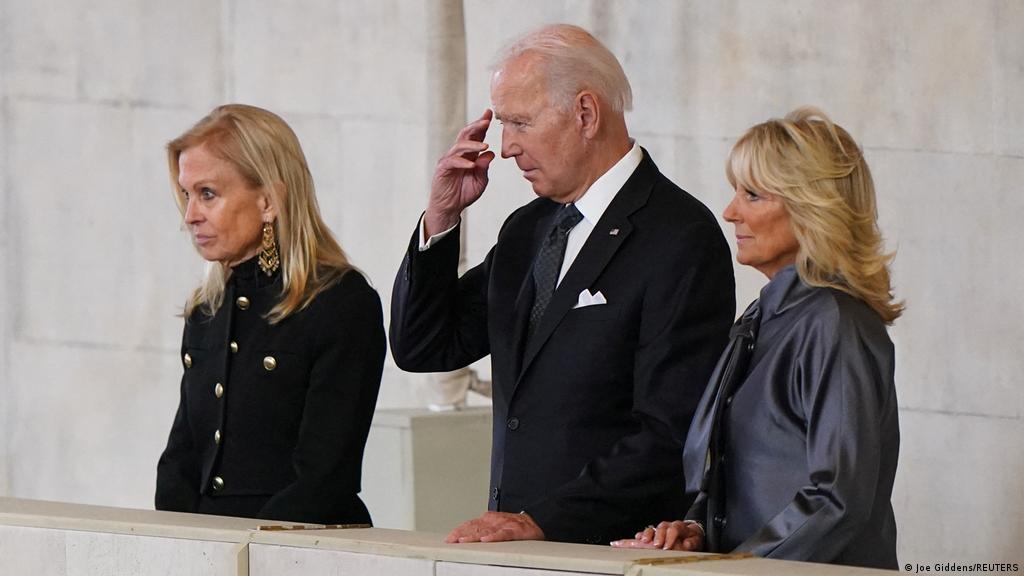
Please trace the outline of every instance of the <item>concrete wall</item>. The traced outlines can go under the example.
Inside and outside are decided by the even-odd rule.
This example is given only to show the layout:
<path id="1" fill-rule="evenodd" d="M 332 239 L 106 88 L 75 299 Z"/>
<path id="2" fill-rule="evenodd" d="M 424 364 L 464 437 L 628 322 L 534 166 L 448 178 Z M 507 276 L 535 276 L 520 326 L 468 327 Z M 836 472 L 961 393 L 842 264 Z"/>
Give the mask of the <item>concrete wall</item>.
<path id="1" fill-rule="evenodd" d="M 1024 393 L 1022 389 L 1024 325 L 1016 288 L 1024 283 L 1015 230 L 1024 217 L 1024 115 L 1024 3 L 1017 0 L 850 1 L 774 0 L 608 2 L 593 0 L 549 0 L 434 2 L 386 0 L 280 2 L 186 0 L 164 4 L 139 0 L 0 0 L 0 438 L 0 490 L 14 496 L 145 507 L 151 502 L 154 468 L 177 400 L 179 320 L 174 315 L 203 270 L 177 218 L 166 180 L 161 146 L 220 101 L 243 101 L 277 110 L 294 126 L 306 148 L 326 219 L 386 300 L 412 224 L 423 207 L 440 137 L 449 135 L 465 86 L 466 117 L 477 117 L 488 104 L 486 65 L 502 40 L 547 21 L 570 21 L 592 29 L 621 59 L 636 92 L 630 130 L 669 176 L 720 213 L 731 195 L 721 169 L 731 143 L 747 126 L 806 103 L 820 105 L 862 141 L 877 181 L 883 230 L 899 255 L 894 268 L 897 291 L 909 310 L 891 331 L 897 346 L 903 444 L 895 498 L 902 562 L 1020 560 L 1024 528 Z M 468 262 L 480 261 L 507 212 L 533 197 L 512 163 L 497 161 L 490 190 L 468 214 Z M 422 405 L 419 383 L 388 363 L 380 406 Z M 755 271 L 737 269 L 739 302 L 753 300 L 764 281 Z M 458 54 L 457 39 L 464 36 L 465 70 L 437 54 Z"/>

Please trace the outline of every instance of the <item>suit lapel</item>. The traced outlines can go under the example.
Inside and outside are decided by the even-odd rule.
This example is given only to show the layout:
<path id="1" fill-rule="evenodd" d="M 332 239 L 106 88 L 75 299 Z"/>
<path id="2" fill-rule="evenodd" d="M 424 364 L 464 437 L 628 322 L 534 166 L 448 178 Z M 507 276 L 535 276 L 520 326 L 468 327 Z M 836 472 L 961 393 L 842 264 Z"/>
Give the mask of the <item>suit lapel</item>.
<path id="1" fill-rule="evenodd" d="M 632 232 L 633 226 L 629 219 L 632 214 L 647 203 L 657 170 L 645 151 L 643 160 L 634 173 L 619 191 L 598 222 L 555 292 L 533 336 L 527 342 L 516 382 L 516 388 L 538 353 L 567 313 L 575 305 L 582 290 L 590 288 Z M 527 307 L 525 314 L 530 314 Z"/>

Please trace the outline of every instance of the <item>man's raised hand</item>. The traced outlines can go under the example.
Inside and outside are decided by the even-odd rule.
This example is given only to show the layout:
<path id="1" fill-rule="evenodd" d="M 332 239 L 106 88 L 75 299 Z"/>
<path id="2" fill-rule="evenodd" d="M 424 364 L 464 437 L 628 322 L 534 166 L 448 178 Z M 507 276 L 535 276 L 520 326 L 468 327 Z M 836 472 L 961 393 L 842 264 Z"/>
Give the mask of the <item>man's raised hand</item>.
<path id="1" fill-rule="evenodd" d="M 488 183 L 488 168 L 495 155 L 483 141 L 493 115 L 491 110 L 487 109 L 480 118 L 465 126 L 459 133 L 454 144 L 437 163 L 432 182 L 430 197 L 424 218 L 424 233 L 426 237 L 442 232 L 452 227 L 457 223 L 462 211 L 481 196 Z"/>

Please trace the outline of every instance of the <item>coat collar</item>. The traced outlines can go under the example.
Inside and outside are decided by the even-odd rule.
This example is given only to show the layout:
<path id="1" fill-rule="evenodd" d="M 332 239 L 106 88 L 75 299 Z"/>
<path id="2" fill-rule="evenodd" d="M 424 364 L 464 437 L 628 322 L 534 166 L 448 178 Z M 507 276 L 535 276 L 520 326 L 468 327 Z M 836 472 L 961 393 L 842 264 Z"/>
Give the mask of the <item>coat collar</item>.
<path id="1" fill-rule="evenodd" d="M 778 271 L 768 284 L 762 288 L 758 302 L 761 311 L 762 323 L 784 313 L 802 301 L 813 293 L 814 288 L 804 283 L 801 279 L 794 265 L 789 265 Z"/>
<path id="2" fill-rule="evenodd" d="M 251 290 L 264 288 L 271 285 L 275 284 L 281 276 L 281 272 L 280 268 L 269 276 L 263 272 L 258 263 L 259 255 L 257 255 L 236 265 L 231 268 L 231 274 L 227 281 L 240 288 Z"/>

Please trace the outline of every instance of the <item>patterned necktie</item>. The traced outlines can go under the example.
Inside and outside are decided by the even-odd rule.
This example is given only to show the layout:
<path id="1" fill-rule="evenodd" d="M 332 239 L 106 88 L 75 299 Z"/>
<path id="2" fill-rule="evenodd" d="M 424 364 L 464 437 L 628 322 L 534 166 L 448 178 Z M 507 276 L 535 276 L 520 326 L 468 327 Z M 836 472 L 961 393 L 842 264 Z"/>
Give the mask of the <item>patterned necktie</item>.
<path id="1" fill-rule="evenodd" d="M 529 328 L 529 334 L 532 335 L 552 298 L 562 264 L 566 249 L 568 237 L 571 230 L 584 217 L 573 204 L 569 204 L 559 210 L 555 224 L 552 228 L 545 243 L 537 255 L 532 271 L 535 292 L 535 296 L 530 315 Z"/>

